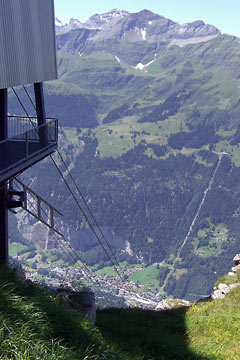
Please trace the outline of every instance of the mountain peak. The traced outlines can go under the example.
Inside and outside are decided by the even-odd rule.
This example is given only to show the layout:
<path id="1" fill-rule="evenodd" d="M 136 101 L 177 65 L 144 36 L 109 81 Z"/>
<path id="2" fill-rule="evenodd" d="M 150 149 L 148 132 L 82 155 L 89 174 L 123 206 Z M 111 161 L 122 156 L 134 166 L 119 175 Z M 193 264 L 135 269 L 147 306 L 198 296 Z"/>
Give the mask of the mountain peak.
<path id="1" fill-rule="evenodd" d="M 184 24 L 179 26 L 177 38 L 187 39 L 192 38 L 197 38 L 212 37 L 216 36 L 220 34 L 220 32 L 215 26 L 207 24 L 200 20 L 198 20 L 193 22 Z"/>
<path id="2" fill-rule="evenodd" d="M 97 27 L 101 28 L 103 26 L 107 24 L 115 19 L 119 19 L 124 18 L 124 17 L 129 15 L 130 14 L 126 11 L 121 10 L 117 9 L 114 9 L 110 11 L 109 12 L 100 14 L 96 14 L 92 16 L 87 20 L 86 24 L 91 27 Z"/>
<path id="3" fill-rule="evenodd" d="M 148 20 L 160 18 L 164 18 L 164 17 L 152 12 L 152 11 L 145 9 L 142 10 L 136 13 L 135 13 L 131 15 L 138 16 L 140 18 L 142 18 L 146 20 Z"/>
<path id="4" fill-rule="evenodd" d="M 71 18 L 69 22 L 69 25 L 73 28 L 77 28 L 82 27 L 83 24 L 77 19 Z"/>

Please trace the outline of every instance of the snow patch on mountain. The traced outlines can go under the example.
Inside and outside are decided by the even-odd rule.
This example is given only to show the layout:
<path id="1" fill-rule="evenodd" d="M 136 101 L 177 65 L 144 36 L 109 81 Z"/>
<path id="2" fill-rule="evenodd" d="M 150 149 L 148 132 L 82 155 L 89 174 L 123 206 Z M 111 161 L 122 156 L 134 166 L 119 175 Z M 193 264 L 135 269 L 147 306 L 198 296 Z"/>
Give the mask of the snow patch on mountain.
<path id="1" fill-rule="evenodd" d="M 140 29 L 137 27 L 135 27 L 134 31 L 135 29 L 135 31 L 141 39 L 142 40 L 146 40 L 146 28 L 142 29 Z"/>
<path id="2" fill-rule="evenodd" d="M 137 69 L 147 72 L 147 67 L 156 61 L 157 57 L 157 54 L 155 54 L 154 59 L 148 63 L 146 64 L 138 63 L 137 66 L 133 67 L 136 69 Z"/>
<path id="3" fill-rule="evenodd" d="M 113 18 L 114 17 L 118 17 L 119 16 L 123 18 L 125 16 L 127 15 L 125 14 L 129 14 L 125 11 L 123 11 L 118 9 L 114 9 L 112 13 Z"/>
<path id="4" fill-rule="evenodd" d="M 143 63 L 138 63 L 136 67 L 134 68 L 137 69 L 146 71 L 145 67 L 147 66 L 142 64 Z"/>
<path id="5" fill-rule="evenodd" d="M 74 26 L 75 25 L 80 25 L 81 23 L 79 20 L 75 19 L 73 21 Z"/>
<path id="6" fill-rule="evenodd" d="M 61 19 L 60 21 L 56 16 L 55 21 L 55 26 L 59 27 L 63 27 L 64 26 L 62 22 L 61 23 Z"/>
<path id="7" fill-rule="evenodd" d="M 96 28 L 96 27 L 101 29 L 101 28 L 110 23 L 113 21 L 117 21 L 118 18 L 124 18 L 124 17 L 129 15 L 130 14 L 126 11 L 115 9 L 111 11 L 106 13 L 100 14 L 96 14 L 90 17 L 85 24 L 86 25 L 87 25 L 91 28 Z"/>
<path id="8" fill-rule="evenodd" d="M 139 36 L 140 34 L 140 29 L 136 27 L 135 26 L 135 31 L 136 31 Z"/>
<path id="9" fill-rule="evenodd" d="M 146 40 L 146 28 L 145 28 L 141 30 L 142 38 L 142 40 Z"/>

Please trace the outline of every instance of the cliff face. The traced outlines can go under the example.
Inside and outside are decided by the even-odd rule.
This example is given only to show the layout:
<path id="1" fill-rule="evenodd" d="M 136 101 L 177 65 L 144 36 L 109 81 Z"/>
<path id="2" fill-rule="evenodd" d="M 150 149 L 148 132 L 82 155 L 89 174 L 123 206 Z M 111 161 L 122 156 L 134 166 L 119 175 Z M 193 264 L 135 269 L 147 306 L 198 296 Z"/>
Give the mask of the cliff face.
<path id="1" fill-rule="evenodd" d="M 24 211 L 18 211 L 18 231 L 22 234 L 24 238 L 31 242 L 32 241 L 38 244 L 44 250 L 50 250 L 58 247 L 55 235 L 47 228 L 42 224 L 34 219 L 28 214 Z M 74 227 L 60 221 L 57 221 L 56 224 L 57 229 L 63 233 L 64 238 L 70 242 L 75 249 L 81 251 L 86 252 L 99 245 L 99 242 L 90 229 L 82 230 L 84 229 L 75 229 Z M 126 241 L 114 232 L 112 228 L 108 226 L 101 226 L 101 230 L 104 236 L 113 249 L 125 250 L 126 246 Z M 95 231 L 100 238 L 102 237 L 101 232 L 95 227 Z"/>

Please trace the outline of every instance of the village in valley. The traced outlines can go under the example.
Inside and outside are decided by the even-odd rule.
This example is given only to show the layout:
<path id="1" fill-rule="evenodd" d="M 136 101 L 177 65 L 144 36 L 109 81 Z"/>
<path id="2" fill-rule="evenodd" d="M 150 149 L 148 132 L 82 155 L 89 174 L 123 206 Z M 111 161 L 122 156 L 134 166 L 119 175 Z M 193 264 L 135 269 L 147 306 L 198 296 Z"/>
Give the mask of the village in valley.
<path id="1" fill-rule="evenodd" d="M 111 294 L 115 300 L 112 305 L 117 305 L 119 298 L 119 304 L 124 305 L 127 307 L 133 307 L 137 306 L 146 309 L 155 309 L 158 304 L 162 299 L 162 296 L 158 288 L 150 287 L 151 285 L 147 287 L 142 284 L 138 281 L 134 282 L 131 278 L 131 276 L 139 272 L 143 272 L 145 268 L 144 265 L 140 264 L 126 266 L 121 269 L 123 275 L 121 280 L 117 273 L 114 275 L 114 270 L 108 271 L 108 267 L 102 269 L 94 272 L 90 272 L 89 269 L 78 262 L 74 265 L 63 264 L 59 263 L 42 262 L 39 256 L 34 262 L 25 260 L 23 255 L 16 255 L 13 258 L 19 261 L 23 266 L 26 278 L 32 281 L 36 281 L 44 284 L 49 287 L 54 289 L 61 288 L 67 288 L 73 290 L 78 290 L 84 287 L 90 288 L 91 289 L 102 298 L 105 294 Z M 96 294 L 96 303 L 98 303 L 98 299 Z M 102 299 L 101 304 L 104 303 Z"/>

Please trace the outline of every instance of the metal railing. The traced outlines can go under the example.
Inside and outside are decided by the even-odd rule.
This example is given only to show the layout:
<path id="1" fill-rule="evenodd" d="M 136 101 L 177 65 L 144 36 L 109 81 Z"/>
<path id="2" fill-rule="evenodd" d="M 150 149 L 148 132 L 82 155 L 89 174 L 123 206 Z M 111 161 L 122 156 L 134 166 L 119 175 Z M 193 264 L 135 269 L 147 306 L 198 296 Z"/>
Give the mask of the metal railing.
<path id="1" fill-rule="evenodd" d="M 58 135 L 58 122 L 55 118 L 50 120 L 45 124 L 36 127 L 34 122 L 31 124 L 28 118 L 21 117 L 23 118 L 16 117 L 9 128 L 9 134 L 16 134 L 0 142 L 0 181 L 8 172 L 18 168 L 28 161 L 33 162 L 34 164 L 35 157 L 42 154 L 46 156 L 49 148 L 49 153 L 51 152 L 51 148 L 53 148 L 57 145 Z M 18 125 L 16 120 L 17 118 L 19 123 Z"/>
<path id="2" fill-rule="evenodd" d="M 37 118 L 38 117 L 29 116 L 31 117 L 23 116 L 18 116 L 10 115 L 12 116 L 8 116 L 8 138 L 13 137 L 20 134 L 26 133 L 26 132 L 38 127 Z M 56 119 L 52 118 L 47 118 L 46 121 L 47 123 Z"/>
<path id="3" fill-rule="evenodd" d="M 3 141 L 10 140 L 14 141 L 21 140 L 28 142 L 30 141 L 35 142 L 43 143 L 44 142 L 48 144 L 55 143 L 57 142 L 58 130 L 57 125 L 57 121 L 58 120 L 54 119 L 40 126 L 31 126 L 30 129 L 24 132 L 19 133 Z"/>

